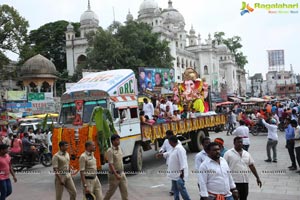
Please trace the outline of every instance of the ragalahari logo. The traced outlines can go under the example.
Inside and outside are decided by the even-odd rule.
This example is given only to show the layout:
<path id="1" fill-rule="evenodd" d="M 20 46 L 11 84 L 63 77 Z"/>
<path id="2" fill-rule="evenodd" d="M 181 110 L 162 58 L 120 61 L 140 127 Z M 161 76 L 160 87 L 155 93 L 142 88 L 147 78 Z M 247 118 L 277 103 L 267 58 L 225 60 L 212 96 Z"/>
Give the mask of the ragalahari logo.
<path id="1" fill-rule="evenodd" d="M 241 16 L 242 16 L 247 13 L 253 12 L 255 10 L 249 6 L 250 5 L 245 2 L 242 2 L 242 6 L 241 10 L 243 11 L 240 12 Z"/>

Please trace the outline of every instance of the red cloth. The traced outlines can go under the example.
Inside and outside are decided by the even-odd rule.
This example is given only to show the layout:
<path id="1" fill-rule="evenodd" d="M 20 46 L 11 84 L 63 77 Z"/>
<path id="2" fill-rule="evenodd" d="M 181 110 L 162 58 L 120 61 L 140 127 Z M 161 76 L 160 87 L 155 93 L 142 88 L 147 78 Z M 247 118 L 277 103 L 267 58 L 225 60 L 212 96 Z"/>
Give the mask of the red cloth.
<path id="1" fill-rule="evenodd" d="M 10 170 L 9 172 L 10 167 L 9 164 L 11 159 L 9 155 L 7 154 L 3 155 L 5 156 L 0 156 L 0 180 L 4 180 L 9 179 Z"/>

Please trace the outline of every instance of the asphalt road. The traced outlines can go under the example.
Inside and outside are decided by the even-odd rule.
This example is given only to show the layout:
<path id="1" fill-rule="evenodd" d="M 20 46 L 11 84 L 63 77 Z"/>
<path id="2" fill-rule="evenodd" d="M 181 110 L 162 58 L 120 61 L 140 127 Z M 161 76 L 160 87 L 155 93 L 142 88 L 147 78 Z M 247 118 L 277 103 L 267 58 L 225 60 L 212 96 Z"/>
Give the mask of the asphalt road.
<path id="1" fill-rule="evenodd" d="M 251 136 L 250 152 L 254 158 L 256 167 L 263 183 L 263 187 L 259 188 L 256 184 L 255 178 L 251 174 L 250 183 L 250 189 L 249 200 L 300 200 L 300 175 L 287 169 L 290 164 L 287 149 L 284 148 L 285 143 L 283 133 L 279 133 L 278 158 L 278 163 L 265 163 L 266 155 L 265 149 L 266 143 L 266 135 L 261 134 L 258 136 Z M 144 159 L 144 165 L 142 173 L 135 175 L 128 175 L 129 189 L 129 200 L 138 200 L 142 198 L 144 200 L 169 200 L 174 199 L 168 195 L 170 187 L 170 181 L 166 178 L 166 174 L 160 172 L 166 170 L 165 160 L 157 160 L 154 156 L 156 152 L 152 150 L 143 153 Z M 18 182 L 13 184 L 13 194 L 7 199 L 12 200 L 23 200 L 34 199 L 55 200 L 54 175 L 51 173 L 52 167 L 46 168 L 41 165 L 39 165 L 27 171 L 23 172 L 17 174 Z M 192 200 L 199 199 L 197 184 L 197 176 L 191 172 L 187 183 L 187 188 Z M 223 132 L 221 133 L 211 133 L 211 138 L 222 137 L 225 141 L 225 146 L 231 149 L 233 137 L 227 135 Z M 79 174 L 74 179 L 77 190 L 77 199 L 83 199 Z M 188 156 L 189 170 L 193 171 L 195 153 L 190 153 L 187 147 Z M 103 195 L 107 191 L 108 187 L 106 174 L 99 177 L 102 184 Z M 118 190 L 111 200 L 120 200 L 121 198 Z M 65 190 L 63 200 L 69 199 Z M 126 165 L 126 170 L 130 171 L 130 166 Z M 107 170 L 107 166 L 103 166 L 103 170 Z"/>

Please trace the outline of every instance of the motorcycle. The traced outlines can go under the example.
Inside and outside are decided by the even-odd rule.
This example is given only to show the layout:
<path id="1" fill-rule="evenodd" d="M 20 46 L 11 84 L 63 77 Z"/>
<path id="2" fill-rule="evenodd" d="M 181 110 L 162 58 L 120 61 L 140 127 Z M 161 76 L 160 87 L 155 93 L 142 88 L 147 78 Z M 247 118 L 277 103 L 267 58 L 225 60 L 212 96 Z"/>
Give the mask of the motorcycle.
<path id="1" fill-rule="evenodd" d="M 256 136 L 260 133 L 268 133 L 268 130 L 263 124 L 256 122 L 255 125 L 250 128 L 248 129 L 250 129 L 250 133 L 254 136 Z"/>
<path id="2" fill-rule="evenodd" d="M 30 155 L 26 154 L 18 154 L 10 153 L 11 159 L 11 164 L 14 171 L 21 171 L 25 168 L 31 168 L 36 165 L 38 164 L 42 164 L 43 166 L 48 167 L 52 165 L 52 154 L 48 152 L 48 148 L 44 145 L 46 144 L 41 144 L 37 146 L 36 151 L 36 156 L 34 162 L 30 157 Z"/>

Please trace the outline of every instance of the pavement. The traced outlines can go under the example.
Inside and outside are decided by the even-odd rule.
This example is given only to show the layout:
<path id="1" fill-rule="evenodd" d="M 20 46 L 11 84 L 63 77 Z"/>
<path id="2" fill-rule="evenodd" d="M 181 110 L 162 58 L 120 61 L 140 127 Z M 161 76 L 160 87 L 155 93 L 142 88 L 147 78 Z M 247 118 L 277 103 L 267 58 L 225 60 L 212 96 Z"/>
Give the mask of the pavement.
<path id="1" fill-rule="evenodd" d="M 250 174 L 249 193 L 248 200 L 300 200 L 300 175 L 294 171 L 289 171 L 287 167 L 291 165 L 287 149 L 285 147 L 284 133 L 278 132 L 279 137 L 279 141 L 277 149 L 278 159 L 278 163 L 267 163 L 263 161 L 266 159 L 266 146 L 267 138 L 266 134 L 261 134 L 257 136 L 250 136 L 251 143 L 249 151 L 255 161 L 255 165 L 261 180 L 263 184 L 262 189 L 258 187 L 254 176 Z M 154 158 L 156 152 L 152 150 L 144 153 L 143 171 L 139 174 L 135 175 L 127 175 L 128 180 L 129 200 L 138 200 L 142 198 L 144 200 L 171 200 L 174 198 L 169 196 L 170 182 L 163 171 L 166 170 L 165 161 Z M 49 172 L 53 169 L 39 165 L 28 171 L 17 174 L 18 182 L 13 184 L 13 193 L 7 200 L 19 200 L 36 199 L 51 200 L 55 199 L 54 180 L 54 175 Z M 199 200 L 197 184 L 197 175 L 190 173 L 189 179 L 186 183 L 187 189 L 192 200 Z M 219 133 L 210 133 L 212 139 L 219 137 L 223 138 L 227 149 L 232 148 L 233 140 L 234 136 L 227 136 L 224 131 Z M 77 199 L 83 199 L 79 174 L 74 179 L 78 194 Z M 107 175 L 101 175 L 100 178 L 102 185 L 103 195 L 108 190 Z M 195 153 L 190 153 L 187 147 L 189 170 L 193 170 Z M 120 200 L 121 198 L 118 189 L 115 194 L 111 199 L 114 200 Z M 63 200 L 69 199 L 67 191 L 65 189 Z M 130 166 L 126 165 L 126 169 L 130 171 Z M 107 165 L 102 168 L 107 171 Z"/>

